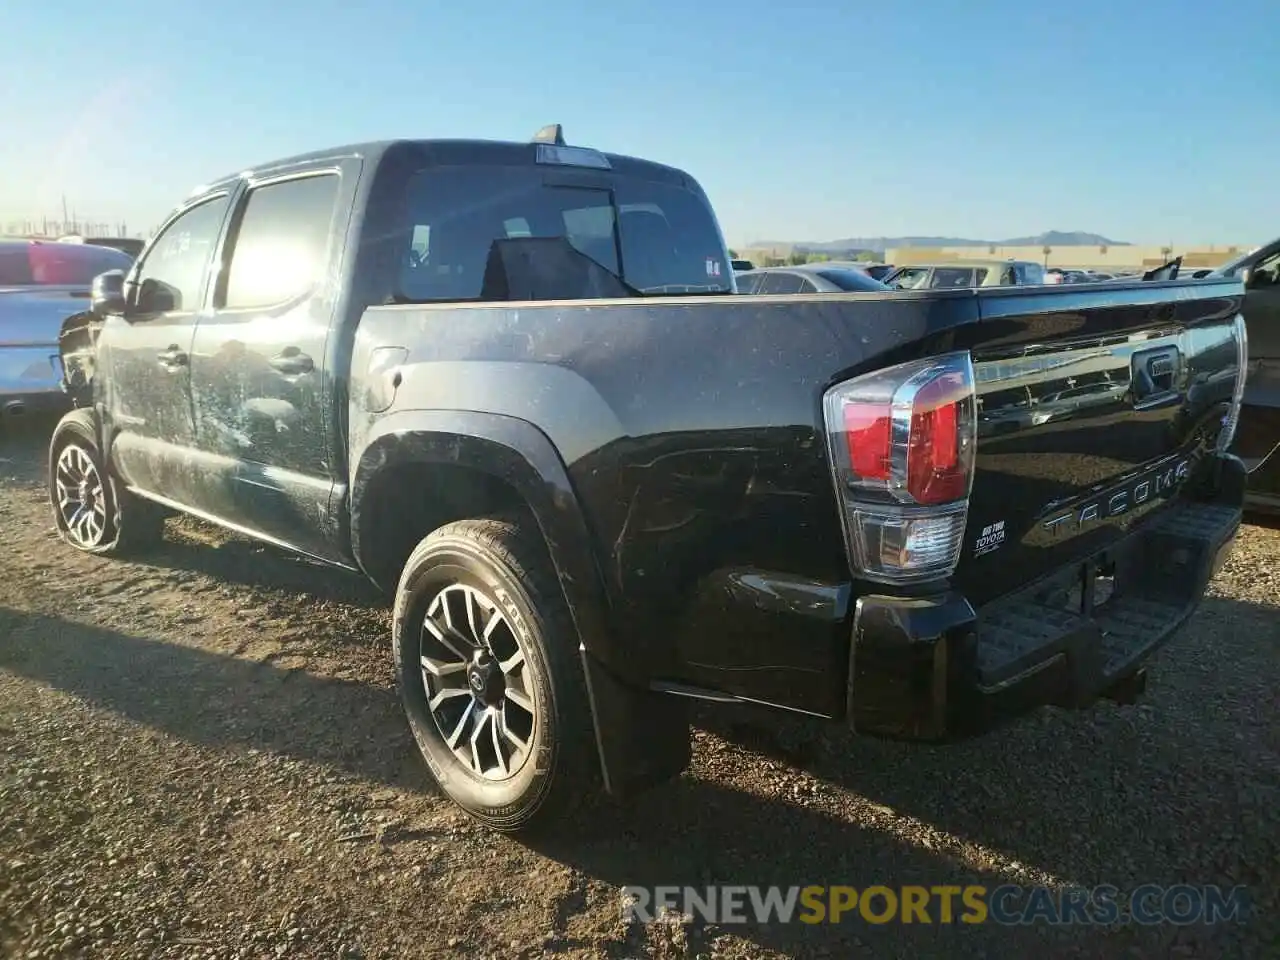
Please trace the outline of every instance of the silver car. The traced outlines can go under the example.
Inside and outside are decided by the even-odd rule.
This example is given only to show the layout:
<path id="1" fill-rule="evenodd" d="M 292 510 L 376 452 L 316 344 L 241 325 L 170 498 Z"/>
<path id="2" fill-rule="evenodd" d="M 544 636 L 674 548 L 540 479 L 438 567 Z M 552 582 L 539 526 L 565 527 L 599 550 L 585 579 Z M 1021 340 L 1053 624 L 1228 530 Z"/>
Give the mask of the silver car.
<path id="1" fill-rule="evenodd" d="M 781 267 L 769 267 L 738 273 L 736 279 L 738 294 L 757 295 L 801 294 L 853 292 L 889 292 L 890 288 L 861 271 L 850 267 L 823 262 Z"/>
<path id="2" fill-rule="evenodd" d="M 109 247 L 24 239 L 0 241 L 0 420 L 30 413 L 59 410 L 70 403 L 62 388 L 58 341 L 64 320 L 87 309 L 93 276 L 112 270 L 128 270 L 134 259 L 127 254 Z"/>

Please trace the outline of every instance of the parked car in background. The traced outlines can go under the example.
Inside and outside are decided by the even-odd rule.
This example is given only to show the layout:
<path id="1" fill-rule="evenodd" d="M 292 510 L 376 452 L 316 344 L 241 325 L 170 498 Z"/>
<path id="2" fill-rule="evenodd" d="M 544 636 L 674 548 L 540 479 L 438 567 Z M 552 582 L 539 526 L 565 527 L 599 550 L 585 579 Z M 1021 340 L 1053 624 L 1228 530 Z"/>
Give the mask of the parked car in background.
<path id="1" fill-rule="evenodd" d="M 58 238 L 59 242 L 81 244 L 106 247 L 119 250 L 136 259 L 144 249 L 145 241 L 138 238 L 116 237 L 87 237 L 79 235 L 69 235 Z"/>
<path id="2" fill-rule="evenodd" d="M 1100 279 L 1090 271 L 1078 269 L 1053 267 L 1044 270 L 1045 284 L 1074 283 L 1082 283 L 1095 282 Z"/>
<path id="3" fill-rule="evenodd" d="M 976 287 L 1024 285 L 1041 285 L 1046 282 L 1044 268 L 1040 264 L 1030 261 L 957 259 L 931 264 L 914 264 L 898 266 L 882 278 L 883 282 L 896 289 L 946 289 Z"/>
<path id="4" fill-rule="evenodd" d="M 891 292 L 892 288 L 862 272 L 847 266 L 828 263 L 814 263 L 804 265 L 762 268 L 737 274 L 738 293 L 752 295 L 803 294 L 853 292 Z"/>
<path id="5" fill-rule="evenodd" d="M 884 277 L 894 269 L 893 265 L 885 263 L 854 260 L 831 260 L 818 262 L 808 265 L 855 270 L 865 274 L 874 279 L 883 281 Z"/>
<path id="6" fill-rule="evenodd" d="M 895 269 L 894 264 L 882 263 L 869 263 L 862 266 L 867 274 L 873 278 L 881 281 Z"/>
<path id="7" fill-rule="evenodd" d="M 110 270 L 127 269 L 134 260 L 124 252 L 106 247 L 31 240 L 0 240 L 0 418 L 6 419 L 37 411 L 56 411 L 68 403 L 61 385 L 62 373 L 59 356 L 59 333 L 64 320 L 86 309 L 93 276 Z"/>
<path id="8" fill-rule="evenodd" d="M 1248 373 L 1240 422 L 1233 450 L 1251 468 L 1247 503 L 1251 508 L 1280 513 L 1280 237 L 1269 243 L 1234 259 L 1210 272 L 1209 276 L 1243 280 L 1246 294 L 1242 311 L 1247 325 L 1248 347 Z"/>
<path id="9" fill-rule="evenodd" d="M 755 269 L 755 265 L 752 261 L 744 259 L 733 259 L 730 261 L 732 270 L 736 272 L 741 272 Z"/>

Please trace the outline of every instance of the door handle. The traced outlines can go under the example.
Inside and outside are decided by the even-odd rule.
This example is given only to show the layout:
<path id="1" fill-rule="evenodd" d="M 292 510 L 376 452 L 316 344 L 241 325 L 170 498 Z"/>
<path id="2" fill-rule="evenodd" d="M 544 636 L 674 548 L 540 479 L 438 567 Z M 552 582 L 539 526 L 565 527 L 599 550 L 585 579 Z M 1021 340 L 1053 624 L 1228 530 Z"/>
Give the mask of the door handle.
<path id="1" fill-rule="evenodd" d="M 158 359 L 161 364 L 165 366 L 185 366 L 187 363 L 187 354 L 180 349 L 177 345 L 171 345 L 169 349 L 158 354 Z"/>
<path id="2" fill-rule="evenodd" d="M 315 368 L 311 356 L 302 353 L 295 347 L 288 347 L 269 361 L 271 366 L 282 373 L 293 375 L 311 372 Z"/>

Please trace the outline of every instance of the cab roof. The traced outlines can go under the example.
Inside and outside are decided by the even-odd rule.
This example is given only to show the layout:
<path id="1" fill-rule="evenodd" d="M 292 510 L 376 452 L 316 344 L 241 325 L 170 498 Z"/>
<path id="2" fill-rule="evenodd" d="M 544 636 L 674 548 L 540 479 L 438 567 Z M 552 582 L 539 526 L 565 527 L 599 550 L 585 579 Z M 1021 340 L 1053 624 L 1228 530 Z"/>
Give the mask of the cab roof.
<path id="1" fill-rule="evenodd" d="M 375 168 L 386 155 L 397 152 L 420 153 L 424 164 L 485 164 L 516 165 L 537 163 L 539 146 L 551 143 L 546 139 L 523 142 L 476 139 L 441 139 L 394 139 L 336 146 L 269 161 L 211 180 L 192 191 L 189 198 L 229 184 L 243 177 L 258 177 L 287 171 L 291 168 L 320 162 L 356 158 L 366 160 Z M 589 150 L 607 159 L 612 172 L 649 179 L 692 185 L 693 181 L 684 171 L 653 161 L 566 144 L 561 139 L 557 145 Z"/>

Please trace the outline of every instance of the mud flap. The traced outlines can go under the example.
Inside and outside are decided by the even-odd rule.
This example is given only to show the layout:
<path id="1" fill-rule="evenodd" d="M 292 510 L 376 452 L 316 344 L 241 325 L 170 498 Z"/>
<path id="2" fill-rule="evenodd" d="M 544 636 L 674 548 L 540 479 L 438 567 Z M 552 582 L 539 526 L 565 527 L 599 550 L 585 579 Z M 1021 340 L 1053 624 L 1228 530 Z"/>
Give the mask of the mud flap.
<path id="1" fill-rule="evenodd" d="M 580 646 L 580 654 L 585 674 L 605 790 L 615 799 L 626 799 L 677 776 L 687 767 L 691 759 L 690 704 L 687 699 L 651 691 L 623 683 Z"/>

